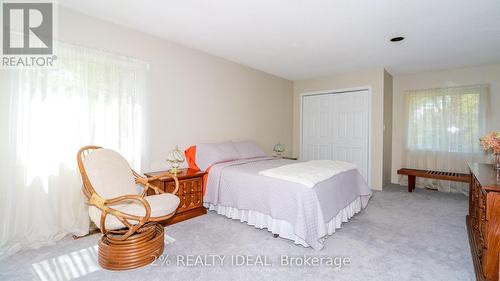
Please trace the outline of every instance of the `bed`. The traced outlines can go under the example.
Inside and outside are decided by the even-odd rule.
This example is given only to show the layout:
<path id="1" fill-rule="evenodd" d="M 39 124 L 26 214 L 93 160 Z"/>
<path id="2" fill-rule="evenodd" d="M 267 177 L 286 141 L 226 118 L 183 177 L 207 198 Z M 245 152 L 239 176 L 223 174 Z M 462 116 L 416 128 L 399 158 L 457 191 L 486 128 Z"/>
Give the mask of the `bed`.
<path id="1" fill-rule="evenodd" d="M 362 176 L 356 169 L 345 171 L 318 183 L 311 188 L 307 188 L 302 184 L 281 179 L 260 175 L 258 172 L 298 162 L 293 160 L 265 156 L 264 152 L 245 155 L 241 152 L 226 158 L 237 158 L 232 160 L 221 161 L 206 167 L 209 172 L 206 181 L 204 200 L 205 207 L 229 218 L 236 219 L 258 228 L 265 228 L 283 238 L 290 239 L 295 243 L 318 250 L 323 248 L 325 238 L 332 234 L 353 216 L 367 206 L 372 193 Z M 204 166 L 210 165 L 209 160 Z M 202 153 L 198 151 L 197 158 Z M 242 156 L 257 156 L 258 157 L 244 157 Z"/>

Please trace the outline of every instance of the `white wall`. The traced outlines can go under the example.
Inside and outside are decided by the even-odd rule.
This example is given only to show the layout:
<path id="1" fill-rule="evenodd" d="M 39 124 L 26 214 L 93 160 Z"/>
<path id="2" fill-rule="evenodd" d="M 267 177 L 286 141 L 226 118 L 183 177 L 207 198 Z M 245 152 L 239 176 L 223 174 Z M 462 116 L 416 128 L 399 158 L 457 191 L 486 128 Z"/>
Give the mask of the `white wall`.
<path id="1" fill-rule="evenodd" d="M 391 182 L 398 182 L 396 170 L 402 167 L 405 127 L 403 123 L 403 95 L 406 90 L 472 84 L 490 84 L 491 107 L 490 130 L 500 130 L 500 112 L 495 105 L 500 105 L 500 64 L 407 75 L 399 75 L 392 77 L 382 68 L 292 82 L 198 51 L 174 44 L 169 41 L 59 7 L 59 39 L 66 42 L 114 52 L 147 61 L 150 65 L 148 80 L 150 96 L 150 128 L 148 152 L 145 158 L 145 170 L 166 168 L 165 156 L 177 143 L 182 148 L 194 143 L 235 139 L 254 138 L 270 153 L 275 142 L 280 141 L 288 148 L 286 154 L 299 155 L 299 94 L 306 92 L 368 86 L 372 89 L 371 179 L 373 188 L 380 189 L 387 181 L 387 167 L 391 166 Z M 0 130 L 8 130 L 8 123 L 0 122 Z M 8 104 L 7 95 L 2 95 L 2 104 Z M 387 108 L 392 97 L 392 112 Z M 2 80 L 7 70 L 0 70 Z M 390 90 L 391 79 L 393 83 L 393 96 Z M 2 110 L 2 114 L 7 114 L 7 110 Z"/>
<path id="2" fill-rule="evenodd" d="M 392 160 L 392 124 L 393 112 L 392 108 L 393 104 L 393 76 L 386 71 L 384 71 L 384 109 L 383 116 L 384 120 L 383 145 L 383 187 L 391 182 L 391 176 L 392 168 L 391 170 Z"/>
<path id="3" fill-rule="evenodd" d="M 155 170 L 167 168 L 168 164 L 164 160 L 168 152 L 177 144 L 182 148 L 195 143 L 251 138 L 256 140 L 268 153 L 272 152 L 272 148 L 279 140 L 290 150 L 292 143 L 292 82 L 198 51 L 177 45 L 168 41 L 88 16 L 59 6 L 59 39 L 66 42 L 105 50 L 137 58 L 149 62 L 148 82 L 150 97 L 150 159 L 145 164 L 144 170 Z"/>
<path id="4" fill-rule="evenodd" d="M 372 96 L 371 121 L 371 172 L 371 188 L 381 190 L 383 185 L 383 140 L 384 136 L 383 132 L 384 108 L 384 68 L 376 69 L 351 73 L 313 79 L 294 81 L 293 86 L 294 97 L 293 118 L 293 156 L 299 156 L 300 131 L 300 94 L 310 92 L 368 86 L 371 87 Z"/>
<path id="5" fill-rule="evenodd" d="M 392 161 L 392 183 L 398 183 L 399 177 L 396 173 L 398 169 L 402 167 L 406 128 L 404 112 L 404 95 L 405 91 L 415 89 L 423 89 L 464 85 L 485 84 L 490 84 L 490 105 L 489 112 L 490 114 L 488 130 L 500 131 L 500 64 L 495 65 L 481 66 L 448 70 L 407 75 L 400 75 L 394 76 L 393 116 Z"/>

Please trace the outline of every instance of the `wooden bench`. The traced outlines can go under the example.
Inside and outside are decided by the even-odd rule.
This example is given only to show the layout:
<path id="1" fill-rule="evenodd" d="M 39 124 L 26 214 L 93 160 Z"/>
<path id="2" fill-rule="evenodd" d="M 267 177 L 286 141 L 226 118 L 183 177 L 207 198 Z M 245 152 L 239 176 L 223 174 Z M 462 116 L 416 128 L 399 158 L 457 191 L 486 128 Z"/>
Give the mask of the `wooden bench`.
<path id="1" fill-rule="evenodd" d="M 397 171 L 398 174 L 403 175 L 408 175 L 408 192 L 412 192 L 415 189 L 416 177 L 430 178 L 435 179 L 453 181 L 470 183 L 470 178 L 471 180 L 470 174 L 457 173 L 453 172 L 434 171 L 430 170 L 424 170 L 414 169 L 402 168 Z"/>

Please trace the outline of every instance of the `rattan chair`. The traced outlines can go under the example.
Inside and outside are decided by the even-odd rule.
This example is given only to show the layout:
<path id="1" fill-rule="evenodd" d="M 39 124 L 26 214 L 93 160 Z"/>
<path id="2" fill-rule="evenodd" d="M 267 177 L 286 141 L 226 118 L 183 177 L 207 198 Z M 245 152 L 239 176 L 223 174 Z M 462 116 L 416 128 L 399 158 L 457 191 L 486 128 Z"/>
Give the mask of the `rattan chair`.
<path id="1" fill-rule="evenodd" d="M 131 169 L 127 161 L 117 152 L 96 146 L 85 146 L 78 151 L 77 160 L 83 183 L 83 192 L 89 206 L 89 215 L 91 219 L 101 231 L 102 235 L 98 243 L 99 249 L 98 261 L 103 268 L 114 270 L 123 270 L 141 267 L 150 263 L 157 257 L 163 253 L 164 245 L 164 230 L 162 225 L 158 223 L 172 217 L 175 213 L 180 201 L 176 194 L 179 184 L 176 176 L 168 173 L 149 178 L 143 177 Z M 165 193 L 149 182 L 165 177 L 172 177 L 175 182 L 175 188 L 172 193 Z M 140 194 L 136 185 L 142 185 L 143 189 Z M 148 190 L 152 190 L 154 195 L 147 196 Z"/>

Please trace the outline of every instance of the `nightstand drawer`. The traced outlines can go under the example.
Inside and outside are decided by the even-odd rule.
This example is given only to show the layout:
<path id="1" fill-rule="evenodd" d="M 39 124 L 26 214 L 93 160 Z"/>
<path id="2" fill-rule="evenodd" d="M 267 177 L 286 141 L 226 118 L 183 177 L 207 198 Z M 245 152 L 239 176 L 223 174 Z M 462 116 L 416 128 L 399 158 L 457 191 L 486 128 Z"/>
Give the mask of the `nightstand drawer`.
<path id="1" fill-rule="evenodd" d="M 180 180 L 179 181 L 179 189 L 177 193 L 177 195 L 188 194 L 197 193 L 201 193 L 202 191 L 202 178 L 196 178 Z M 164 182 L 164 191 L 168 192 L 172 192 L 174 190 L 175 186 L 175 182 L 171 181 L 167 182 Z"/>
<path id="2" fill-rule="evenodd" d="M 180 202 L 175 215 L 171 218 L 163 222 L 164 225 L 174 223 L 195 217 L 201 215 L 206 214 L 207 210 L 203 206 L 203 196 L 202 192 L 203 184 L 203 177 L 206 173 L 201 171 L 186 169 L 181 169 L 177 175 L 179 182 L 179 188 L 176 194 L 179 198 Z M 171 193 L 175 187 L 175 183 L 171 177 L 163 177 L 151 183 L 164 191 Z M 166 171 L 158 171 L 160 172 L 145 173 L 148 177 L 160 175 Z M 149 190 L 147 195 L 152 195 L 155 193 Z"/>
<path id="3" fill-rule="evenodd" d="M 179 206 L 177 210 L 177 213 L 181 213 L 188 210 L 202 207 L 202 197 L 201 193 L 192 193 L 190 194 L 178 194 L 179 199 L 180 197 L 180 202 Z"/>
<path id="4" fill-rule="evenodd" d="M 176 213 L 180 213 L 184 211 L 200 207 L 202 206 L 202 178 L 194 178 L 192 179 L 179 180 L 179 189 L 176 194 L 180 199 L 180 203 Z M 169 192 L 173 191 L 175 187 L 175 182 L 165 182 L 165 191 Z"/>

